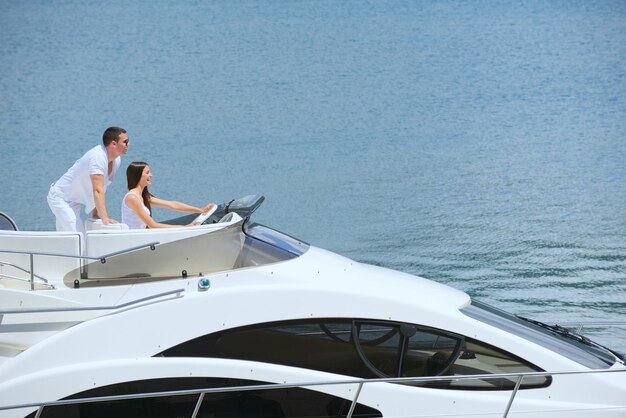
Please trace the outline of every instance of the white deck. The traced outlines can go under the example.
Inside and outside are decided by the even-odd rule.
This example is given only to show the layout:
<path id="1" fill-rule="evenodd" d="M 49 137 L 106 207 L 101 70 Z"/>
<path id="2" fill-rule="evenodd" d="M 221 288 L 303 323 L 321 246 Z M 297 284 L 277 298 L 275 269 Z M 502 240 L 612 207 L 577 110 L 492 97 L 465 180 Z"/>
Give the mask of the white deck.
<path id="1" fill-rule="evenodd" d="M 0 311 L 15 313 L 0 315 L 0 364 L 46 338 L 80 323 L 106 314 L 119 308 L 120 304 L 146 299 L 163 300 L 157 295 L 173 293 L 171 287 L 149 286 L 150 281 L 156 283 L 173 278 L 179 278 L 185 274 L 191 277 L 241 267 L 240 253 L 244 242 L 241 232 L 242 219 L 238 218 L 228 222 L 189 227 L 147 230 L 133 230 L 114 228 L 87 231 L 86 233 L 54 232 L 0 231 L 0 274 Z M 80 286 L 80 291 L 76 293 L 75 286 Z M 128 248 L 139 248 L 127 252 Z M 103 256 L 107 262 L 100 262 Z M 140 283 L 149 285 L 135 286 Z"/>

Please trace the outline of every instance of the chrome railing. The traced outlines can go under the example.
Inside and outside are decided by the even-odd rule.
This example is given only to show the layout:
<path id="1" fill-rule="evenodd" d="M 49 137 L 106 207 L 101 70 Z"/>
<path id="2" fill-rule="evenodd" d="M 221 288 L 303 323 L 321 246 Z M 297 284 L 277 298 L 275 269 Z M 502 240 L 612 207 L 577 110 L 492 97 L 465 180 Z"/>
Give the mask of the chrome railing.
<path id="1" fill-rule="evenodd" d="M 11 314 L 38 313 L 66 312 L 83 311 L 106 310 L 116 310 L 151 300 L 175 294 L 178 295 L 186 290 L 181 288 L 145 297 L 117 305 L 84 307 L 67 307 L 55 308 L 33 309 L 7 310 L 0 310 L 0 315 Z"/>
<path id="2" fill-rule="evenodd" d="M 22 277 L 19 277 L 4 273 L 0 273 L 0 279 L 2 279 L 3 278 L 21 282 L 26 282 L 30 283 L 30 279 L 26 279 Z M 36 283 L 47 288 L 48 289 L 54 289 L 55 287 L 54 285 L 47 283 L 46 279 L 41 278 L 42 282 L 38 282 Z"/>
<path id="3" fill-rule="evenodd" d="M 184 390 L 140 393 L 132 394 L 83 398 L 67 400 L 49 401 L 10 405 L 0 405 L 0 411 L 37 408 L 36 418 L 40 418 L 45 408 L 66 405 L 153 398 L 173 396 L 198 395 L 193 412 L 190 418 L 196 418 L 199 412 L 205 395 L 209 394 L 235 392 L 245 392 L 259 390 L 271 390 L 297 388 L 312 388 L 320 386 L 357 385 L 354 397 L 350 401 L 352 402 L 346 418 L 352 418 L 356 406 L 360 399 L 362 386 L 378 383 L 427 383 L 431 382 L 499 379 L 505 378 L 517 382 L 502 412 L 502 418 L 507 417 L 519 391 L 523 379 L 527 377 L 566 375 L 581 375 L 615 373 L 626 373 L 626 369 L 604 369 L 602 370 L 508 373 L 468 375 L 459 376 L 409 377 L 396 378 L 356 379 L 337 381 L 323 381 L 276 384 L 266 384 Z M 626 411 L 626 401 L 623 405 L 613 405 L 612 407 Z M 542 410 L 537 412 L 541 412 L 543 417 L 551 411 Z M 589 405 L 585 405 L 586 411 L 592 414 Z M 465 415 L 476 416 L 475 411 Z M 463 413 L 455 413 L 455 416 L 463 416 Z M 562 413 L 563 409 L 559 409 L 556 413 Z"/>
<path id="4" fill-rule="evenodd" d="M 6 266 L 14 268 L 30 275 L 30 271 L 22 267 L 15 264 L 3 261 L 0 260 L 0 266 Z M 27 279 L 20 278 L 0 273 L 0 276 L 7 277 L 18 280 L 26 281 Z M 32 275 L 43 282 L 43 284 L 47 284 L 48 280 L 38 275 L 34 274 Z"/>
<path id="5" fill-rule="evenodd" d="M 34 259 L 34 255 L 43 256 L 61 257 L 85 260 L 100 260 L 101 263 L 106 263 L 107 258 L 126 253 L 139 249 L 150 247 L 151 250 L 154 250 L 156 245 L 160 244 L 160 242 L 157 241 L 128 248 L 118 251 L 96 257 L 70 254 L 64 254 L 44 252 L 9 250 L 0 249 L 0 253 L 16 254 L 29 255 L 30 271 L 20 267 L 20 270 L 30 274 L 30 282 L 31 290 L 35 289 Z M 43 279 L 47 284 L 47 280 L 37 276 L 38 278 Z"/>

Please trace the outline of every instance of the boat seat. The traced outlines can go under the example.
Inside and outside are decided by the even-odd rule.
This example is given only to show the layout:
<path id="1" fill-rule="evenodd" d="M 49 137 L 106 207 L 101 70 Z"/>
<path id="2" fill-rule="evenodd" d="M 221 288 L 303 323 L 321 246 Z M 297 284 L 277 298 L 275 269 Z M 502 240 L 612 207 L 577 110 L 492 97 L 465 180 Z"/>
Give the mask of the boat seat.
<path id="1" fill-rule="evenodd" d="M 0 230 L 17 231 L 18 229 L 16 224 L 13 219 L 3 212 L 0 212 Z"/>
<path id="2" fill-rule="evenodd" d="M 82 234 L 75 232 L 48 232 L 26 231 L 12 231 L 0 230 L 0 249 L 9 249 L 16 251 L 65 254 L 63 255 L 82 256 Z M 60 282 L 65 278 L 72 281 L 80 278 L 81 258 L 61 257 L 43 255 L 33 255 L 34 274 L 47 280 L 51 283 Z M 30 274 L 30 258 L 29 254 L 0 253 L 0 273 L 29 280 Z"/>
<path id="3" fill-rule="evenodd" d="M 128 225 L 122 223 L 112 224 L 103 224 L 101 219 L 89 218 L 85 220 L 85 231 L 104 230 L 127 230 L 129 229 Z"/>

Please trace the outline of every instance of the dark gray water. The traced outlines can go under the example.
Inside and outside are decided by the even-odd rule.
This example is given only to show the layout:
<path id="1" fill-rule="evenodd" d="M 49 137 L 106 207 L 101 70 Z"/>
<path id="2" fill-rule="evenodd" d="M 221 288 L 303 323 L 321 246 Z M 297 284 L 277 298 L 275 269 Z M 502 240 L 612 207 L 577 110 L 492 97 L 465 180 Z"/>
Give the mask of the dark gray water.
<path id="1" fill-rule="evenodd" d="M 315 244 L 361 261 L 386 266 L 447 283 L 498 307 L 546 321 L 626 320 L 626 3 L 622 1 L 420 1 L 214 1 L 108 1 L 0 1 L 0 209 L 12 215 L 23 229 L 53 229 L 53 220 L 45 201 L 47 189 L 80 155 L 99 141 L 106 126 L 117 125 L 127 128 L 132 147 L 122 166 L 133 160 L 148 160 L 155 174 L 152 193 L 198 205 L 256 193 L 268 198 L 256 219 Z M 108 192 L 109 210 L 117 218 L 126 182 L 122 175 Z M 156 215 L 167 219 L 173 214 L 159 211 Z"/>

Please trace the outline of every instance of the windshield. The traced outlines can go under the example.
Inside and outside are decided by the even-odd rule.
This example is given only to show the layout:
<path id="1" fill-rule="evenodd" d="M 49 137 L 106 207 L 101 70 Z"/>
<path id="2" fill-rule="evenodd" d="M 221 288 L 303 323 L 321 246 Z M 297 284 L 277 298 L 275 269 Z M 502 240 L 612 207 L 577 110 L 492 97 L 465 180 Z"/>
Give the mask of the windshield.
<path id="1" fill-rule="evenodd" d="M 298 256 L 304 254 L 308 249 L 310 245 L 303 241 L 273 229 L 261 224 L 255 223 L 250 224 L 246 222 L 244 225 L 244 231 L 247 236 L 255 239 L 287 252 L 293 256 Z"/>
<path id="2" fill-rule="evenodd" d="M 486 304 L 473 300 L 471 304 L 465 308 L 461 309 L 461 313 L 480 321 L 516 335 L 562 355 L 580 364 L 593 369 L 607 369 L 616 362 L 616 357 L 607 350 L 587 339 L 582 339 L 575 335 L 569 336 L 556 327 L 544 326 L 534 321 L 529 321 L 515 316 Z"/>

